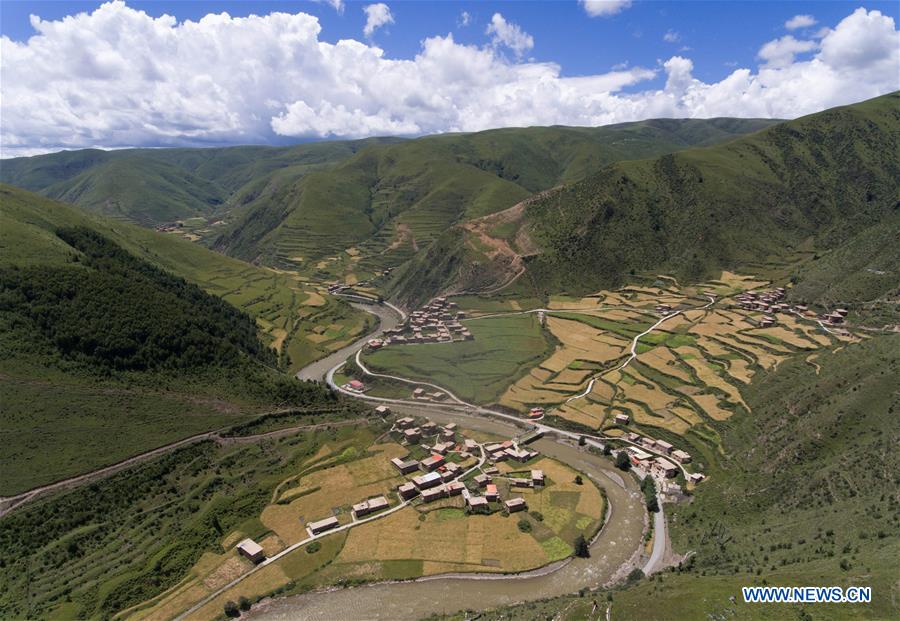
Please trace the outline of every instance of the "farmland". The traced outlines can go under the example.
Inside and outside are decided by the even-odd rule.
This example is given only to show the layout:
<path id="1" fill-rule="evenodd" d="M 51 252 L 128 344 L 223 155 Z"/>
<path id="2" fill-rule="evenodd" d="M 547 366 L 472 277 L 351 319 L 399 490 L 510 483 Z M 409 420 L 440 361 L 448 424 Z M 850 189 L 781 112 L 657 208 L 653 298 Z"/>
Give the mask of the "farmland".
<path id="1" fill-rule="evenodd" d="M 466 323 L 475 338 L 467 342 L 429 344 L 387 348 L 365 357 L 364 361 L 374 370 L 407 378 L 431 382 L 445 387 L 462 399 L 484 403 L 494 402 L 503 392 L 511 380 L 524 374 L 552 350 L 539 322 L 534 315 L 512 315 L 507 317 L 474 319 Z"/>

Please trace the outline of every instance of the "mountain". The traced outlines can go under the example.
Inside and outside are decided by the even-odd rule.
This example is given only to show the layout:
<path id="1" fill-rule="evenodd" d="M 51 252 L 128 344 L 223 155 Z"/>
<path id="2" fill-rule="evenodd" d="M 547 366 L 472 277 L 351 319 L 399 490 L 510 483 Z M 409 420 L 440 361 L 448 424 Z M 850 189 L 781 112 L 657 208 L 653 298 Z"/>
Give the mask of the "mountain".
<path id="1" fill-rule="evenodd" d="M 303 144 L 291 147 L 265 147 L 259 146 L 195 149 L 129 149 L 110 151 L 91 149 L 4 160 L 0 173 L 0 181 L 40 193 L 46 196 L 75 204 L 108 216 L 150 226 L 196 217 L 208 218 L 226 206 L 229 199 L 245 200 L 246 195 L 261 192 L 268 184 L 301 177 L 311 171 L 326 167 L 351 155 L 368 144 L 395 141 L 391 139 L 366 140 Z"/>
<path id="2" fill-rule="evenodd" d="M 334 403 L 326 388 L 292 380 L 282 371 L 269 334 L 261 329 L 268 316 L 293 320 L 290 338 L 305 339 L 317 322 L 315 313 L 299 317 L 305 291 L 293 279 L 242 263 L 185 241 L 121 222 L 114 222 L 10 186 L 0 186 L 0 392 L 4 406 L 0 415 L 7 443 L 0 465 L 4 473 L 0 494 L 14 493 L 98 467 L 188 436 L 245 421 L 265 411 L 291 406 Z M 330 327 L 340 325 L 345 305 L 316 295 Z M 115 430 L 115 443 L 106 430 Z M 357 322 L 355 310 L 347 315 Z"/>
<path id="3" fill-rule="evenodd" d="M 795 269 L 797 283 L 831 273 L 827 265 L 840 264 L 842 284 L 833 291 L 844 301 L 871 300 L 897 289 L 896 257 L 900 185 L 900 94 L 896 93 L 854 105 L 838 108 L 780 124 L 724 144 L 688 149 L 644 160 L 615 162 L 581 181 L 555 189 L 489 221 L 477 231 L 450 229 L 436 243 L 437 250 L 409 263 L 395 275 L 390 292 L 401 300 L 416 300 L 437 290 L 467 288 L 458 276 L 477 275 L 469 280 L 486 288 L 510 278 L 508 252 L 492 255 L 483 248 L 507 243 L 527 268 L 518 285 L 533 293 L 561 292 L 584 293 L 620 284 L 636 274 L 664 270 L 686 280 L 697 280 L 725 269 L 766 269 L 774 263 L 814 256 L 824 267 L 817 269 L 814 262 Z M 856 293 L 851 285 L 865 269 L 888 272 L 888 277 Z M 839 248 L 861 258 L 873 242 L 878 255 L 846 262 Z M 431 289 L 416 293 L 409 285 L 414 282 L 428 283 Z M 814 287 L 827 297 L 827 289 Z"/>
<path id="4" fill-rule="evenodd" d="M 492 130 L 471 134 L 445 134 L 390 144 L 372 145 L 331 168 L 314 173 L 247 201 L 235 214 L 214 247 L 234 256 L 275 265 L 305 266 L 312 272 L 321 259 L 340 256 L 343 251 L 359 246 L 358 271 L 368 275 L 402 263 L 437 239 L 449 226 L 505 209 L 538 191 L 577 180 L 611 162 L 666 153 L 691 146 L 727 140 L 771 125 L 767 120 L 714 119 L 708 120 L 655 120 L 594 128 L 546 127 Z"/>

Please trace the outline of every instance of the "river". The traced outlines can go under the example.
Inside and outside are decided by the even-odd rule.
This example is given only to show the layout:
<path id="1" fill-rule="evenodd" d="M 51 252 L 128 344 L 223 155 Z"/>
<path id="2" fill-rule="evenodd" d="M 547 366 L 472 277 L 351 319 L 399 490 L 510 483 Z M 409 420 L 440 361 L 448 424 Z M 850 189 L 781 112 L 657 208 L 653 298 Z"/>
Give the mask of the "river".
<path id="1" fill-rule="evenodd" d="M 549 438 L 544 438 L 533 444 L 539 451 L 583 471 L 605 490 L 610 504 L 608 520 L 599 536 L 591 545 L 591 557 L 587 559 L 575 558 L 554 571 L 526 577 L 486 575 L 464 576 L 440 576 L 408 582 L 389 583 L 312 593 L 261 602 L 248 616 L 255 621 L 278 621 L 391 620 L 402 621 L 418 619 L 436 613 L 451 613 L 465 609 L 481 609 L 572 593 L 583 587 L 599 587 L 606 583 L 633 559 L 635 552 L 641 548 L 644 519 L 642 496 L 632 478 L 613 469 L 610 460 Z M 398 413 L 424 415 L 440 423 L 455 422 L 462 427 L 509 436 L 522 432 L 511 424 L 464 413 L 450 408 L 421 410 L 413 406 L 391 406 Z"/>

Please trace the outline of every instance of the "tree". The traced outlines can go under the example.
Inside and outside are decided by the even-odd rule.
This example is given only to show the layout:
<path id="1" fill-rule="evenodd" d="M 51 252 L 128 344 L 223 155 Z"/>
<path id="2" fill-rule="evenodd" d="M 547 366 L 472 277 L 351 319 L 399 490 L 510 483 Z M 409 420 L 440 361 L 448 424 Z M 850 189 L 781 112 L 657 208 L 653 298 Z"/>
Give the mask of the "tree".
<path id="1" fill-rule="evenodd" d="M 616 455 L 615 466 L 621 470 L 626 471 L 630 469 L 631 463 L 627 453 L 623 450 L 620 450 Z"/>
<path id="2" fill-rule="evenodd" d="M 530 522 L 527 519 L 521 518 L 518 523 L 518 527 L 521 532 L 526 533 L 531 532 L 532 526 Z"/>
<path id="3" fill-rule="evenodd" d="M 241 611 L 249 611 L 251 607 L 251 603 L 249 599 L 243 595 L 239 597 L 238 605 Z"/>
<path id="4" fill-rule="evenodd" d="M 582 558 L 586 558 L 590 557 L 590 552 L 588 544 L 586 540 L 583 535 L 578 535 L 574 543 L 575 555 Z"/>
<path id="5" fill-rule="evenodd" d="M 608 456 L 612 454 L 612 449 L 611 447 L 608 443 L 603 445 L 603 455 Z"/>
<path id="6" fill-rule="evenodd" d="M 578 443 L 579 446 L 585 446 L 586 444 L 586 437 L 582 435 L 583 436 L 579 436 Z"/>
<path id="7" fill-rule="evenodd" d="M 237 604 L 233 601 L 229 600 L 224 605 L 224 612 L 226 616 L 230 617 L 235 618 L 240 616 L 240 612 Z"/>
<path id="8" fill-rule="evenodd" d="M 582 475 L 576 475 L 575 479 L 574 480 L 575 484 L 580 485 L 584 484 L 583 483 L 583 480 L 581 476 Z"/>

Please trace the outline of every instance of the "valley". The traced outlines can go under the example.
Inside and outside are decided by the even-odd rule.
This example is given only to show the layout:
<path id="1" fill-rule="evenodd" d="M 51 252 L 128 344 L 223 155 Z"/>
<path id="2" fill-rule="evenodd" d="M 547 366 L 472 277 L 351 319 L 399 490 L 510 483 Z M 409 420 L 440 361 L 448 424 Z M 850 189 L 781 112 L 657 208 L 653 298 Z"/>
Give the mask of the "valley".
<path id="1" fill-rule="evenodd" d="M 4 161 L 0 199 L 0 384 L 5 452 L 0 459 L 0 618 L 220 621 L 224 616 L 254 619 L 544 619 L 777 618 L 734 599 L 742 584 L 872 584 L 879 599 L 823 618 L 891 618 L 897 611 L 891 572 L 898 549 L 897 444 L 898 315 L 898 132 L 900 95 L 896 93 L 786 122 L 752 119 L 654 120 L 595 128 L 538 127 L 396 139 L 321 142 L 290 147 L 88 150 Z M 790 606 L 799 619 L 812 608 Z"/>

